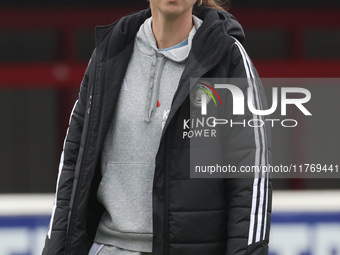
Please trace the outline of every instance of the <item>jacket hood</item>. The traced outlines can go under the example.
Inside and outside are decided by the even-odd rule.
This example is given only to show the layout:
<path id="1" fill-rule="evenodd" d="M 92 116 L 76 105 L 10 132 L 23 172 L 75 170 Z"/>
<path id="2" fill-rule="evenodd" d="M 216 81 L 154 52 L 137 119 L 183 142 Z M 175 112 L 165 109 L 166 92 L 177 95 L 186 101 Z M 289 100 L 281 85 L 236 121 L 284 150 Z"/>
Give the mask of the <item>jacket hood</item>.
<path id="1" fill-rule="evenodd" d="M 214 8 L 206 7 L 204 6 L 198 7 L 194 6 L 193 14 L 198 16 L 201 19 L 206 22 L 210 22 L 219 23 L 224 27 L 225 31 L 228 35 L 233 37 L 243 44 L 245 37 L 245 36 L 243 28 L 233 15 L 228 12 L 218 10 Z"/>
<path id="2" fill-rule="evenodd" d="M 222 14 L 227 18 L 226 30 L 229 35 L 235 38 L 240 42 L 243 44 L 245 37 L 244 31 L 241 25 L 240 24 L 232 14 L 226 12 Z"/>

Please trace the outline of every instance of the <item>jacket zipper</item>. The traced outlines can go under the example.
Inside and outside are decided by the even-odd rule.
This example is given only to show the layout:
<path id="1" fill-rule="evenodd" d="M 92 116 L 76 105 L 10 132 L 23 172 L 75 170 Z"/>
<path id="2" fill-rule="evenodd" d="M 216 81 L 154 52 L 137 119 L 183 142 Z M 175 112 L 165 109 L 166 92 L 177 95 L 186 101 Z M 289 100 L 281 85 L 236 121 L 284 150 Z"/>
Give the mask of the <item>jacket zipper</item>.
<path id="1" fill-rule="evenodd" d="M 169 183 L 168 168 L 168 153 L 166 145 L 167 143 L 167 139 L 165 139 L 165 163 L 166 163 L 164 179 L 165 183 L 165 200 L 164 205 L 165 203 L 164 210 L 164 223 L 165 221 L 164 228 L 164 255 L 167 255 L 168 253 L 168 242 L 169 244 L 168 235 L 169 222 L 168 207 L 168 203 L 169 199 L 168 198 L 169 194 L 168 190 L 169 188 L 168 181 Z"/>
<path id="2" fill-rule="evenodd" d="M 165 137 L 165 162 L 166 164 L 164 177 L 165 185 L 165 191 L 164 214 L 164 223 L 165 221 L 164 228 L 164 254 L 162 255 L 167 255 L 169 254 L 168 250 L 169 246 L 169 215 L 168 211 L 169 211 L 168 205 L 169 197 L 169 184 L 168 159 L 168 149 L 166 145 L 167 145 L 167 137 Z M 175 93 L 174 98 L 176 98 L 179 93 L 178 89 Z M 174 103 L 174 99 L 171 104 L 171 109 Z M 181 83 L 185 84 L 186 80 Z"/>
<path id="3" fill-rule="evenodd" d="M 168 252 L 169 240 L 169 217 L 168 213 L 169 209 L 168 207 L 169 195 L 169 185 L 168 160 L 168 149 L 166 145 L 167 145 L 167 137 L 166 135 L 164 139 L 165 141 L 165 162 L 166 164 L 164 177 L 165 187 L 164 195 L 165 199 L 164 204 L 164 223 L 165 221 L 164 228 L 164 254 L 162 255 L 166 255 L 170 252 Z M 173 98 L 175 99 L 179 93 L 179 89 L 177 89 Z M 173 107 L 174 101 L 174 99 L 171 104 L 171 108 Z"/>
<path id="4" fill-rule="evenodd" d="M 89 99 L 89 103 L 88 107 L 85 112 L 85 116 L 87 113 L 89 116 L 88 128 L 84 145 L 84 150 L 83 157 L 81 161 L 81 166 L 79 167 L 83 169 L 85 157 L 86 159 L 88 145 L 89 135 L 91 129 L 91 125 L 92 109 L 91 111 L 92 105 L 93 94 L 94 88 L 94 83 L 92 89 L 90 93 Z M 65 254 L 68 254 L 70 249 L 71 242 L 70 241 L 71 236 L 70 233 L 72 233 L 74 212 L 74 209 L 70 209 L 69 224 L 67 232 L 67 237 L 66 241 Z M 76 186 L 73 204 L 73 208 L 77 201 L 77 197 L 79 180 L 78 178 L 77 184 L 77 188 Z"/>

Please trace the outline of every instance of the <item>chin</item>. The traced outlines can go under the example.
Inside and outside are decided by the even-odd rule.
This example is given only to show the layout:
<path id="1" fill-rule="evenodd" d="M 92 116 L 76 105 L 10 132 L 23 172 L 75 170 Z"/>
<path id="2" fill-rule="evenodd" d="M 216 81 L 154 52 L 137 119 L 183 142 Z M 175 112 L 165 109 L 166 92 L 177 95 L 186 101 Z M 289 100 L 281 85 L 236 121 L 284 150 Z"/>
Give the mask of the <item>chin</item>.
<path id="1" fill-rule="evenodd" d="M 162 10 L 163 15 L 170 18 L 174 18 L 179 16 L 183 14 L 183 9 L 179 7 L 172 7 L 170 8 L 164 8 L 163 12 Z"/>

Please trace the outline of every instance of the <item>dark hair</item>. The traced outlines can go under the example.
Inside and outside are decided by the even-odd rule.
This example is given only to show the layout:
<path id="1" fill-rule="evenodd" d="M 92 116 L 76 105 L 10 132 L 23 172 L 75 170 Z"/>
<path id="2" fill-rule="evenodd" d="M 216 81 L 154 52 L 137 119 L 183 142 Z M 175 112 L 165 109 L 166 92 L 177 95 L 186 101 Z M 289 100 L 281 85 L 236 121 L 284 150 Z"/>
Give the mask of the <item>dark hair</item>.
<path id="1" fill-rule="evenodd" d="M 215 8 L 219 10 L 225 11 L 229 10 L 230 6 L 230 1 L 228 0 L 203 0 L 203 5 Z"/>

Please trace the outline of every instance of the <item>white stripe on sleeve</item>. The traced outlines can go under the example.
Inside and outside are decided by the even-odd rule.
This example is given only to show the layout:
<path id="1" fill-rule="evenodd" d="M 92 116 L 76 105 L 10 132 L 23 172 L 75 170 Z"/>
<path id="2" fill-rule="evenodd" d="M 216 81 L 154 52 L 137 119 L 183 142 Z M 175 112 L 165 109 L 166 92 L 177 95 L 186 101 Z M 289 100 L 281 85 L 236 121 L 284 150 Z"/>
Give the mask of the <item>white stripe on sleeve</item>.
<path id="1" fill-rule="evenodd" d="M 263 237 L 264 239 L 266 230 L 267 219 L 268 197 L 268 180 L 262 171 L 262 176 L 259 177 L 259 173 L 255 173 L 253 185 L 253 191 L 252 204 L 250 218 L 249 234 L 248 239 L 248 245 L 254 242 L 253 237 L 254 239 L 255 223 L 257 222 L 255 241 L 256 242 L 260 241 L 261 235 L 261 231 L 263 228 Z M 253 93 L 253 102 L 257 104 L 258 108 L 256 109 L 262 109 L 262 104 L 261 99 L 259 95 L 258 87 L 256 83 L 256 77 L 252 68 L 252 64 L 246 52 L 241 44 L 235 39 L 235 43 L 238 47 L 242 57 L 248 81 L 248 85 L 252 88 L 255 93 Z M 266 158 L 266 137 L 264 127 L 254 127 L 254 134 L 256 150 L 255 155 L 255 166 L 267 165 Z M 261 119 L 262 121 L 262 116 L 255 115 L 253 114 L 254 119 Z M 266 210 L 265 208 L 264 223 L 263 220 L 263 212 L 264 202 Z M 267 185 L 265 185 L 265 179 L 267 179 Z M 258 192 L 258 188 L 260 188 L 260 195 Z M 258 201 L 258 196 L 259 194 L 259 204 Z M 256 216 L 256 210 L 258 211 Z"/>

